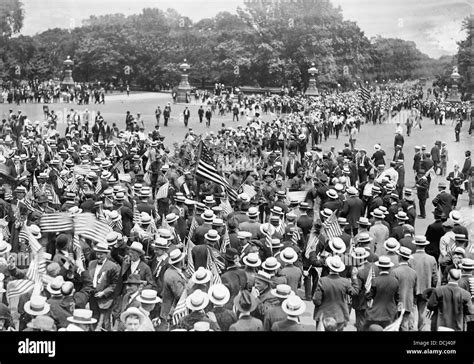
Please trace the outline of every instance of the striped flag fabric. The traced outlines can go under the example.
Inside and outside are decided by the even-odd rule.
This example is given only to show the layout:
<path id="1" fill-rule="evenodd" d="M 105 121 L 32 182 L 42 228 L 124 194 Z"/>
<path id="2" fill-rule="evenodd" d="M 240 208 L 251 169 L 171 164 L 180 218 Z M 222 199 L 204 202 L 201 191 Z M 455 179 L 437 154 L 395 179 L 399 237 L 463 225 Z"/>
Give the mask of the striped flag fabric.
<path id="1" fill-rule="evenodd" d="M 82 248 L 80 244 L 80 237 L 76 234 L 74 234 L 73 241 L 73 251 L 75 252 L 76 260 L 76 264 L 84 270 L 86 265 L 86 261 Z"/>
<path id="2" fill-rule="evenodd" d="M 102 189 L 102 183 L 100 179 L 97 182 L 96 186 L 95 187 L 95 192 L 96 194 L 100 194 L 100 193 Z"/>
<path id="3" fill-rule="evenodd" d="M 342 233 L 342 231 L 336 217 L 335 210 L 330 217 L 322 224 L 328 238 L 332 238 L 340 236 Z"/>
<path id="4" fill-rule="evenodd" d="M 366 292 L 369 292 L 371 288 L 372 284 L 372 280 L 375 276 L 375 272 L 373 266 L 372 264 L 369 271 L 367 279 L 365 283 L 365 288 Z"/>
<path id="5" fill-rule="evenodd" d="M 77 165 L 73 167 L 74 174 L 77 174 L 86 175 L 91 172 L 91 166 L 86 164 L 81 164 L 83 165 Z"/>
<path id="6" fill-rule="evenodd" d="M 208 245 L 208 250 L 209 252 L 208 257 L 211 257 L 213 263 L 215 264 L 217 271 L 219 274 L 223 272 L 225 268 L 225 264 L 223 260 L 219 251 L 209 246 Z"/>
<path id="7" fill-rule="evenodd" d="M 371 98 L 370 91 L 361 85 L 357 93 L 358 97 L 364 101 L 364 102 L 368 102 L 370 99 Z"/>
<path id="8" fill-rule="evenodd" d="M 196 175 L 204 179 L 218 184 L 224 187 L 231 201 L 237 200 L 238 194 L 229 184 L 218 172 L 216 163 L 213 159 L 211 153 L 201 139 L 199 147 L 198 161 L 196 167 Z"/>
<path id="9" fill-rule="evenodd" d="M 245 185 L 242 185 L 242 189 L 243 193 L 247 194 L 250 198 L 251 200 L 257 193 L 254 187 L 247 184 L 243 184 Z"/>
<path id="10" fill-rule="evenodd" d="M 39 185 L 36 178 L 36 176 L 33 172 L 33 190 L 35 194 L 39 194 L 39 189 L 40 191 Z M 59 176 L 58 177 L 59 179 Z"/>
<path id="11" fill-rule="evenodd" d="M 41 245 L 38 241 L 32 234 L 28 226 L 23 226 L 19 234 L 19 238 L 22 239 L 28 243 L 31 249 L 34 253 L 38 253 L 42 246 Z"/>
<path id="12" fill-rule="evenodd" d="M 158 190 L 156 196 L 157 201 L 159 199 L 167 198 L 168 197 L 169 187 L 169 182 L 167 182 L 161 186 Z"/>
<path id="13" fill-rule="evenodd" d="M 53 213 L 49 214 L 44 214 L 41 218 L 39 224 L 42 232 L 59 232 L 72 230 L 74 226 L 71 214 L 69 213 Z"/>
<path id="14" fill-rule="evenodd" d="M 78 235 L 90 240 L 97 242 L 106 242 L 106 237 L 112 230 L 108 224 L 102 221 L 99 221 L 94 214 L 90 213 L 82 213 L 73 215 L 74 228 L 74 232 Z"/>
<path id="15" fill-rule="evenodd" d="M 180 320 L 188 314 L 188 309 L 186 305 L 187 293 L 187 292 L 186 288 L 184 288 L 179 300 L 177 303 L 172 315 L 172 325 L 176 326 L 180 321 Z"/>
<path id="16" fill-rule="evenodd" d="M 182 175 L 177 179 L 178 185 L 180 188 L 185 182 L 185 177 L 186 176 Z"/>
<path id="17" fill-rule="evenodd" d="M 189 276 L 192 276 L 195 270 L 191 252 L 195 245 L 190 239 L 187 239 L 187 244 L 185 245 L 184 252 L 186 254 L 187 258 L 187 264 L 186 271 Z"/>
<path id="18" fill-rule="evenodd" d="M 24 279 L 16 280 L 12 281 L 7 284 L 7 298 L 9 303 L 13 297 L 20 296 L 28 292 L 36 287 L 41 288 L 44 282 L 43 277 L 46 276 L 46 262 L 44 258 L 44 251 L 39 251 L 35 256 L 31 262 Z"/>
<path id="19" fill-rule="evenodd" d="M 227 228 L 226 229 L 223 236 L 223 240 L 222 244 L 220 248 L 220 253 L 224 254 L 228 246 L 230 246 L 230 239 L 229 234 Z"/>
<path id="20" fill-rule="evenodd" d="M 137 204 L 135 199 L 133 202 L 133 224 L 139 224 L 140 222 L 140 213 L 137 208 Z"/>
<path id="21" fill-rule="evenodd" d="M 226 216 L 230 214 L 234 211 L 228 199 L 226 199 L 221 203 L 220 207 L 222 207 L 224 216 Z"/>
<path id="22" fill-rule="evenodd" d="M 11 174 L 10 167 L 8 166 L 4 163 L 0 163 L 0 174 L 7 175 L 5 176 L 10 176 Z"/>
<path id="23" fill-rule="evenodd" d="M 283 236 L 285 235 L 286 226 L 285 222 L 281 221 L 281 222 L 277 228 L 276 227 L 277 232 Z"/>
<path id="24" fill-rule="evenodd" d="M 305 255 L 306 258 L 309 259 L 309 254 L 314 251 L 315 251 L 317 246 L 319 242 L 319 237 L 313 232 L 311 233 L 306 246 Z"/>
<path id="25" fill-rule="evenodd" d="M 291 239 L 294 244 L 296 245 L 301 238 L 300 234 L 297 227 L 295 227 L 294 231 L 293 231 Z"/>
<path id="26" fill-rule="evenodd" d="M 188 239 L 192 239 L 195 232 L 195 231 L 199 225 L 198 224 L 196 219 L 195 216 L 193 216 L 190 228 L 188 234 Z"/>
<path id="27" fill-rule="evenodd" d="M 211 281 L 211 285 L 219 284 L 223 283 L 220 276 L 220 272 L 217 264 L 217 260 L 210 251 L 207 258 L 207 264 L 206 269 L 208 269 L 212 274 Z"/>
<path id="28" fill-rule="evenodd" d="M 400 327 L 403 319 L 404 314 L 406 310 L 404 309 L 402 309 L 401 313 L 400 311 L 400 316 L 391 324 L 387 326 L 382 330 L 384 331 L 400 331 Z"/>

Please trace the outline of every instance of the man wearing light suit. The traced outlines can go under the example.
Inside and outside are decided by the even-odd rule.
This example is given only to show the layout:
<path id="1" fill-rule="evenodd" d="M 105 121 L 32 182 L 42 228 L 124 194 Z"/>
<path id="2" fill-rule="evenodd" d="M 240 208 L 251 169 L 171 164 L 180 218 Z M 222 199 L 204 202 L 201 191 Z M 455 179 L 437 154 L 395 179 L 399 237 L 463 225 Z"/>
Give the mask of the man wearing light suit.
<path id="1" fill-rule="evenodd" d="M 89 273 L 93 280 L 93 286 L 94 290 L 89 300 L 90 308 L 93 312 L 94 318 L 99 319 L 98 328 L 102 327 L 106 330 L 111 330 L 111 319 L 112 305 L 114 300 L 117 284 L 119 280 L 120 268 L 118 265 L 111 261 L 108 255 L 110 251 L 106 243 L 98 243 L 94 249 L 96 253 L 97 259 L 90 262 L 89 267 Z"/>

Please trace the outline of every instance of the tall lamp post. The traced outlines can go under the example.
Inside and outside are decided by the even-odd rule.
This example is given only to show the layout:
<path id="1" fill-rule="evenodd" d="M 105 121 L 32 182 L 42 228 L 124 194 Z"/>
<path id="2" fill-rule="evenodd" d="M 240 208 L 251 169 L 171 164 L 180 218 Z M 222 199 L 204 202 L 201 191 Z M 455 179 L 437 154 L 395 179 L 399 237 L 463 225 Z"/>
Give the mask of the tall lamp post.
<path id="1" fill-rule="evenodd" d="M 315 62 L 312 62 L 311 67 L 307 70 L 310 75 L 309 84 L 305 94 L 308 96 L 318 96 L 319 94 L 316 83 L 316 79 L 315 77 L 318 71 L 315 66 Z"/>
<path id="2" fill-rule="evenodd" d="M 449 96 L 448 95 L 447 101 L 453 103 L 460 103 L 461 101 L 458 91 L 458 87 L 457 83 L 461 77 L 458 71 L 457 67 L 453 67 L 453 71 L 450 77 L 452 82 L 452 83 Z"/>
<path id="3" fill-rule="evenodd" d="M 184 61 L 179 67 L 182 72 L 181 76 L 181 80 L 178 86 L 177 93 L 177 100 L 175 100 L 179 103 L 187 103 L 188 101 L 188 95 L 190 96 L 192 88 L 190 84 L 189 85 L 188 74 L 188 70 L 190 69 L 190 65 L 186 62 L 185 58 Z"/>
<path id="4" fill-rule="evenodd" d="M 65 75 L 60 85 L 68 89 L 74 86 L 75 84 L 72 75 L 72 67 L 74 63 L 70 58 L 70 56 L 67 56 L 67 58 L 63 63 L 65 69 L 64 74 Z"/>

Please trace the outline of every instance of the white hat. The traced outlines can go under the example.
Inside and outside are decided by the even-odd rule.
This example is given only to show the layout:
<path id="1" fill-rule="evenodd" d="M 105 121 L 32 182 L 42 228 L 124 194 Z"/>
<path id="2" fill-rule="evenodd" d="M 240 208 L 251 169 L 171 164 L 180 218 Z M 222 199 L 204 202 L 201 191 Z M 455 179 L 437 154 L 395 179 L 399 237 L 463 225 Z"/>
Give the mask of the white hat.
<path id="1" fill-rule="evenodd" d="M 94 324 L 98 321 L 96 319 L 92 317 L 93 313 L 91 310 L 85 309 L 75 309 L 73 313 L 73 316 L 67 317 L 67 321 L 74 323 L 81 324 Z"/>
<path id="2" fill-rule="evenodd" d="M 183 260 L 186 255 L 183 251 L 183 253 L 178 249 L 173 249 L 169 254 L 169 261 L 168 261 L 170 265 L 173 265 Z"/>
<path id="3" fill-rule="evenodd" d="M 289 297 L 282 302 L 282 309 L 287 315 L 292 316 L 298 316 L 302 315 L 305 311 L 306 309 L 306 305 L 301 298 L 297 295 L 290 295 Z"/>
<path id="4" fill-rule="evenodd" d="M 281 251 L 280 256 L 281 261 L 285 263 L 290 264 L 294 263 L 298 258 L 297 254 L 293 248 L 289 247 L 287 247 Z"/>
<path id="5" fill-rule="evenodd" d="M 149 289 L 145 289 L 141 291 L 139 296 L 137 297 L 137 301 L 147 304 L 153 304 L 161 302 L 161 297 L 160 299 L 157 295 L 157 291 L 155 290 Z"/>
<path id="6" fill-rule="evenodd" d="M 200 266 L 193 274 L 191 278 L 192 281 L 197 284 L 204 284 L 209 283 L 212 277 L 212 272 L 204 267 Z"/>
<path id="7" fill-rule="evenodd" d="M 208 306 L 209 302 L 209 297 L 207 293 L 199 289 L 197 289 L 186 298 L 186 307 L 192 311 L 197 311 L 202 310 Z"/>
<path id="8" fill-rule="evenodd" d="M 285 284 L 278 284 L 275 289 L 271 289 L 271 294 L 276 297 L 281 298 L 287 298 L 294 293 L 289 285 Z"/>
<path id="9" fill-rule="evenodd" d="M 214 284 L 209 288 L 208 292 L 209 300 L 215 305 L 223 306 L 224 305 L 229 301 L 230 297 L 230 292 L 228 288 L 224 285 L 222 284 Z"/>
<path id="10" fill-rule="evenodd" d="M 50 310 L 50 306 L 46 301 L 46 297 L 42 296 L 32 296 L 29 301 L 25 303 L 24 307 L 24 311 L 29 314 L 33 316 L 35 316 L 46 315 Z"/>
<path id="11" fill-rule="evenodd" d="M 146 318 L 144 314 L 139 308 L 135 307 L 129 307 L 120 315 L 120 319 L 124 324 L 126 320 L 130 315 L 135 315 L 139 317 L 140 325 Z"/>
<path id="12" fill-rule="evenodd" d="M 250 253 L 246 255 L 243 259 L 244 264 L 250 267 L 259 267 L 261 264 L 262 263 L 258 253 L 254 252 L 255 253 Z"/>
<path id="13" fill-rule="evenodd" d="M 384 268 L 389 268 L 394 266 L 394 264 L 388 256 L 380 256 L 378 261 L 374 263 L 379 267 Z"/>
<path id="14" fill-rule="evenodd" d="M 326 263 L 327 265 L 332 271 L 340 273 L 341 272 L 345 270 L 345 265 L 342 261 L 340 257 L 336 255 L 337 256 L 331 256 L 326 259 Z"/>
<path id="15" fill-rule="evenodd" d="M 341 254 L 345 252 L 346 250 L 346 246 L 344 242 L 341 238 L 337 237 L 335 237 L 329 240 L 329 246 L 334 253 Z"/>

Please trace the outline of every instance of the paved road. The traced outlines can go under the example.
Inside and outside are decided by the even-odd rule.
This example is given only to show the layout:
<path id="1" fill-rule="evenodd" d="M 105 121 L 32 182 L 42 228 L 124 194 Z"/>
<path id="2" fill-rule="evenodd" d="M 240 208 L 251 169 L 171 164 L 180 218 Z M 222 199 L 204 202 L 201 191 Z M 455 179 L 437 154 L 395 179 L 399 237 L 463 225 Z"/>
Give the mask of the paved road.
<path id="1" fill-rule="evenodd" d="M 93 105 L 80 106 L 73 104 L 49 104 L 48 106 L 65 117 L 69 109 L 82 110 L 87 109 L 91 112 L 100 111 L 109 123 L 116 122 L 119 128 L 125 128 L 125 114 L 128 109 L 133 114 L 140 112 L 145 121 L 146 130 L 152 130 L 156 122 L 154 111 L 159 104 L 162 108 L 172 100 L 170 94 L 152 93 L 125 95 L 107 95 L 105 105 Z M 405 136 L 405 144 L 404 148 L 406 173 L 406 186 L 414 186 L 414 175 L 411 167 L 413 162 L 414 150 L 415 145 L 426 145 L 429 152 L 436 140 L 447 141 L 449 153 L 448 164 L 448 172 L 452 170 L 455 160 L 462 166 L 464 159 L 464 150 L 472 150 L 474 137 L 468 135 L 468 124 L 464 123 L 460 142 L 455 142 L 454 127 L 449 119 L 445 125 L 436 126 L 432 120 L 423 117 L 422 124 L 422 129 L 413 130 L 412 137 Z M 393 143 L 397 121 L 403 126 L 406 119 L 407 111 L 402 111 L 399 115 L 386 123 L 378 125 L 366 124 L 362 126 L 355 148 L 364 146 L 370 153 L 376 143 L 380 144 L 387 153 L 386 161 L 391 160 L 394 152 Z M 184 109 L 184 105 L 172 104 L 172 117 L 168 128 L 161 127 L 166 138 L 164 143 L 169 147 L 175 142 L 181 141 L 187 131 L 179 117 Z M 212 118 L 210 129 L 203 124 L 199 124 L 197 114 L 198 105 L 190 104 L 191 116 L 189 127 L 193 128 L 196 133 L 206 133 L 210 131 L 218 131 L 223 124 L 234 127 L 240 124 L 244 125 L 248 121 L 232 122 L 231 115 Z M 42 104 L 23 104 L 18 107 L 16 105 L 0 104 L 0 114 L 6 115 L 11 107 L 15 111 L 20 110 L 27 114 L 30 120 L 43 120 Z M 437 175 L 432 181 L 430 191 L 430 198 L 427 202 L 427 219 L 422 220 L 417 219 L 415 228 L 417 234 L 424 234 L 428 225 L 432 222 L 432 209 L 431 200 L 437 195 L 437 183 L 445 178 Z M 333 135 L 321 145 L 327 151 L 332 145 L 337 150 L 342 150 L 345 142 L 348 142 L 348 136 L 342 134 L 337 140 Z M 307 308 L 302 318 L 302 322 L 308 330 L 314 329 L 314 322 L 312 318 L 313 308 L 312 302 L 306 302 Z M 466 193 L 460 196 L 458 208 L 467 209 L 468 199 Z M 350 323 L 346 330 L 351 331 L 355 330 L 353 323 L 355 319 L 352 312 Z M 67 124 L 60 124 L 58 128 L 62 132 Z M 270 120 L 272 115 L 263 115 L 264 119 Z"/>

